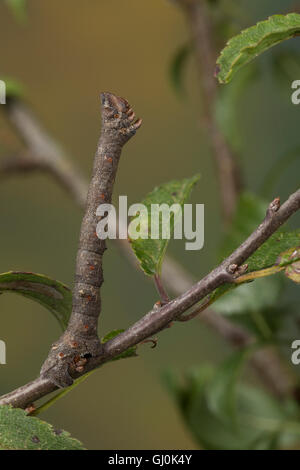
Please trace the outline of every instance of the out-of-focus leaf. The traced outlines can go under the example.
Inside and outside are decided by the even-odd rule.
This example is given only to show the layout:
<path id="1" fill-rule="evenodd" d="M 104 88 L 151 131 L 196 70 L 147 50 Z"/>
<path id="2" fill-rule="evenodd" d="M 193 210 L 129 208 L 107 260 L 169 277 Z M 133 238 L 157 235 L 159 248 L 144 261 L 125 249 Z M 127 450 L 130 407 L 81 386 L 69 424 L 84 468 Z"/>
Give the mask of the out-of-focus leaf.
<path id="1" fill-rule="evenodd" d="M 151 276 L 160 273 L 162 263 L 167 246 L 169 242 L 169 238 L 162 238 L 163 231 L 170 226 L 170 235 L 176 223 L 176 218 L 180 213 L 178 205 L 182 208 L 184 204 L 190 196 L 193 187 L 199 179 L 199 174 L 191 178 L 178 181 L 172 181 L 156 188 L 141 202 L 147 208 L 147 213 L 140 214 L 133 218 L 131 222 L 138 218 L 139 222 L 139 232 L 141 236 L 145 235 L 149 237 L 146 239 L 141 238 L 133 239 L 130 229 L 130 224 L 128 231 L 131 244 L 134 252 L 140 263 L 141 267 L 145 273 Z M 170 219 L 167 217 L 163 219 L 159 213 L 159 206 L 163 204 L 169 207 L 176 203 L 177 206 L 175 212 L 170 214 Z M 154 240 L 152 231 L 153 225 L 157 232 L 160 238 Z M 159 216 L 157 218 L 158 224 L 153 222 L 155 214 Z M 157 210 L 152 206 L 156 204 Z M 151 217 L 152 219 L 152 227 L 151 224 Z"/>
<path id="2" fill-rule="evenodd" d="M 24 22 L 27 18 L 27 0 L 5 0 L 6 3 L 9 7 L 18 21 Z"/>
<path id="3" fill-rule="evenodd" d="M 216 119 L 221 130 L 228 142 L 237 154 L 241 152 L 241 134 L 239 128 L 239 123 L 238 112 L 240 102 L 245 91 L 257 78 L 259 74 L 259 70 L 255 63 L 251 67 L 247 67 L 237 76 L 235 81 L 226 87 L 220 89 L 216 102 L 215 109 Z"/>
<path id="4" fill-rule="evenodd" d="M 296 147 L 296 148 L 288 152 L 283 154 L 272 166 L 269 170 L 262 184 L 261 189 L 262 193 L 268 196 L 273 193 L 273 190 L 275 186 L 280 180 L 284 175 L 284 172 L 293 164 L 299 159 L 300 153 L 300 147 Z"/>
<path id="5" fill-rule="evenodd" d="M 277 302 L 281 293 L 281 282 L 276 278 L 265 278 L 252 283 L 246 283 L 237 287 L 233 286 L 230 290 L 227 286 L 215 293 L 215 298 L 217 298 L 217 293 L 220 297 L 214 305 L 215 310 L 223 315 L 236 315 L 253 313 L 270 308 Z"/>
<path id="6" fill-rule="evenodd" d="M 215 300 L 219 298 L 215 305 L 216 311 L 225 315 L 235 315 L 244 314 L 255 311 L 271 306 L 276 303 L 280 294 L 280 280 L 273 278 L 271 279 L 263 279 L 256 283 L 242 285 L 237 288 L 233 285 L 225 285 L 217 289 L 212 296 Z M 254 195 L 249 193 L 243 193 L 240 198 L 232 225 L 223 242 L 221 252 L 222 258 L 224 258 L 234 251 L 257 227 L 261 222 L 265 216 L 267 203 Z"/>
<path id="7" fill-rule="evenodd" d="M 265 216 L 268 204 L 259 198 L 251 194 L 246 193 L 241 196 L 233 223 L 228 234 L 225 239 L 222 250 L 224 257 L 228 256 L 234 250 L 259 226 Z M 255 271 L 272 266 L 277 262 L 277 258 L 281 253 L 298 244 L 300 239 L 300 231 L 296 230 L 292 232 L 287 232 L 279 231 L 275 233 L 252 255 L 248 258 L 247 263 L 249 266 L 248 271 Z"/>
<path id="8" fill-rule="evenodd" d="M 174 89 L 177 93 L 177 94 L 182 96 L 185 92 L 183 82 L 185 68 L 189 57 L 191 52 L 191 48 L 190 44 L 185 44 L 187 45 L 182 46 L 177 50 L 172 59 L 170 66 L 170 79 Z"/>
<path id="9" fill-rule="evenodd" d="M 236 385 L 236 426 L 232 427 L 232 422 L 224 420 L 224 415 L 220 415 L 220 406 L 212 407 L 209 395 L 217 373 L 219 372 L 206 365 L 194 369 L 188 373 L 184 382 L 177 380 L 172 374 L 171 385 L 171 390 L 187 426 L 194 436 L 200 447 L 213 450 L 238 450 L 273 449 L 275 437 L 278 447 L 286 443 L 288 437 L 290 444 L 300 437 L 300 427 L 297 420 L 299 413 L 295 407 L 285 407 L 266 393 L 256 388 L 240 384 Z M 168 383 L 170 383 L 170 374 L 168 374 Z"/>
<path id="10" fill-rule="evenodd" d="M 210 7 L 210 12 L 211 20 L 214 26 L 214 32 L 216 44 L 218 44 L 219 48 L 223 46 L 225 41 L 230 37 L 237 35 L 240 31 L 242 26 L 246 26 L 249 20 L 249 16 L 243 5 L 235 0 L 219 0 L 215 2 L 208 2 Z"/>
<path id="11" fill-rule="evenodd" d="M 286 89 L 288 84 L 288 91 L 289 93 L 290 83 L 300 76 L 300 57 L 299 52 L 289 49 L 291 50 L 283 50 L 277 51 L 274 55 L 272 59 L 273 72 L 274 76 Z"/>
<path id="12" fill-rule="evenodd" d="M 243 31 L 238 35 L 229 40 L 226 46 L 221 53 L 217 61 L 218 69 L 217 76 L 220 83 L 228 83 L 236 72 L 243 66 L 268 49 L 277 44 L 300 33 L 300 15 L 295 13 L 291 13 L 287 15 L 275 15 Z"/>
<path id="13" fill-rule="evenodd" d="M 0 449 L 3 450 L 84 450 L 83 445 L 77 440 L 71 437 L 69 433 L 61 430 L 56 430 L 49 424 L 36 418 L 27 416 L 25 411 L 20 409 L 16 409 L 9 406 L 0 406 Z"/>
<path id="14" fill-rule="evenodd" d="M 262 221 L 266 214 L 268 203 L 252 193 L 246 192 L 240 196 L 232 224 L 224 239 L 223 244 L 222 242 L 220 256 L 224 258 L 237 248 L 257 227 Z"/>
<path id="15" fill-rule="evenodd" d="M 0 274 L 0 293 L 11 292 L 19 294 L 36 301 L 51 311 L 51 312 L 58 321 L 63 330 L 65 330 L 70 316 L 72 305 L 72 294 L 69 288 L 62 283 L 47 277 L 43 275 L 29 272 L 14 272 L 9 272 Z"/>
<path id="16" fill-rule="evenodd" d="M 246 261 L 249 265 L 249 271 L 253 271 L 265 268 L 271 266 L 275 264 L 278 257 L 282 252 L 287 250 L 295 246 L 299 245 L 300 239 L 300 230 L 289 232 L 278 232 L 273 235 Z"/>
<path id="17" fill-rule="evenodd" d="M 237 425 L 237 414 L 236 391 L 237 382 L 243 366 L 250 352 L 250 349 L 244 349 L 233 354 L 218 367 L 214 376 L 207 389 L 207 399 L 209 408 L 217 417 L 226 422 L 233 427 Z"/>

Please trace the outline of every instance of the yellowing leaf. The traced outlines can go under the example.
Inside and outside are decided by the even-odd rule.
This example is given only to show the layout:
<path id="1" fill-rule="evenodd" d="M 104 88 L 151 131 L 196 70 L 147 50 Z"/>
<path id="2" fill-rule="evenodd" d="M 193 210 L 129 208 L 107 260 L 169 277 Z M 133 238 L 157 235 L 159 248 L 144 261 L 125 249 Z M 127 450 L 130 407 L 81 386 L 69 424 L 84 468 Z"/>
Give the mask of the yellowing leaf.
<path id="1" fill-rule="evenodd" d="M 291 263 L 286 267 L 285 271 L 285 275 L 294 282 L 296 283 L 300 283 L 300 247 L 295 247 L 288 250 L 281 254 L 278 260 L 278 262 L 279 266 L 284 265 L 288 263 Z"/>

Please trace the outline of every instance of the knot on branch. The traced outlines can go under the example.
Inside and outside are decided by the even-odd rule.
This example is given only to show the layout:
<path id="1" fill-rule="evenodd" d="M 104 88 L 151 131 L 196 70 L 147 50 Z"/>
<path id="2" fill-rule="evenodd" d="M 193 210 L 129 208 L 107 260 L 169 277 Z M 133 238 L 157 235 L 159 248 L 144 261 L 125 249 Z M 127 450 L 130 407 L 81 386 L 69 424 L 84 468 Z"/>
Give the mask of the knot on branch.
<path id="1" fill-rule="evenodd" d="M 102 114 L 103 132 L 115 132 L 122 138 L 122 142 L 129 140 L 136 132 L 142 124 L 142 119 L 136 119 L 136 116 L 128 101 L 109 92 L 101 92 Z"/>
<path id="2" fill-rule="evenodd" d="M 101 94 L 102 110 L 102 130 L 95 157 L 92 177 L 87 197 L 86 208 L 81 227 L 79 247 L 77 255 L 75 282 L 73 293 L 72 313 L 66 331 L 52 349 L 41 370 L 41 376 L 48 379 L 58 387 L 65 387 L 72 384 L 74 376 L 85 373 L 90 358 L 100 358 L 103 353 L 103 348 L 97 333 L 98 319 L 101 309 L 101 298 L 99 290 L 103 282 L 102 267 L 102 256 L 105 250 L 105 239 L 97 238 L 97 207 L 105 200 L 111 202 L 114 182 L 123 145 L 133 136 L 141 124 L 141 119 L 135 120 L 135 114 L 126 100 L 106 92 Z"/>
<path id="3" fill-rule="evenodd" d="M 89 338 L 84 338 L 72 335 L 67 329 L 58 341 L 52 345 L 50 352 L 40 371 L 41 377 L 49 379 L 53 384 L 60 388 L 69 387 L 73 382 L 73 378 L 84 373 L 86 369 L 89 359 L 101 356 L 103 349 L 100 341 L 97 336 Z"/>
<path id="4" fill-rule="evenodd" d="M 227 271 L 232 277 L 233 279 L 237 279 L 240 276 L 246 273 L 248 269 L 248 264 L 246 264 L 239 266 L 236 264 L 232 264 L 228 266 Z"/>

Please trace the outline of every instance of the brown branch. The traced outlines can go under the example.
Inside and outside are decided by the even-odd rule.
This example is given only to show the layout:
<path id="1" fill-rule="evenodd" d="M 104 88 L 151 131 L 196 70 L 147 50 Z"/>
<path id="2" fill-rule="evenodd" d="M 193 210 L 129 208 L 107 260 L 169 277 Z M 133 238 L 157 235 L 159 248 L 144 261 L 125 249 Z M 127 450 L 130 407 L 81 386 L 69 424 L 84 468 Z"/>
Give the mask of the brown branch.
<path id="1" fill-rule="evenodd" d="M 213 36 L 212 26 L 206 0 L 175 0 L 182 7 L 187 19 L 196 55 L 197 64 L 199 69 L 200 79 L 200 85 L 202 89 L 203 112 L 213 151 L 217 176 L 220 189 L 220 199 L 224 220 L 227 225 L 230 222 L 234 213 L 241 188 L 241 180 L 240 171 L 236 159 L 229 146 L 216 121 L 215 114 L 215 103 L 217 96 L 217 82 L 214 76 L 215 70 L 216 54 Z"/>
<path id="2" fill-rule="evenodd" d="M 74 383 L 68 370 L 83 371 L 87 358 L 100 356 L 102 352 L 102 347 L 97 333 L 98 319 L 101 308 L 100 288 L 103 282 L 102 259 L 106 246 L 105 239 L 98 238 L 96 231 L 97 221 L 96 212 L 99 204 L 111 204 L 113 188 L 122 148 L 127 141 L 133 136 L 141 124 L 141 120 L 134 121 L 135 115 L 126 100 L 109 93 L 102 93 L 102 126 L 100 139 L 95 157 L 92 177 L 87 197 L 86 208 L 81 227 L 79 246 L 77 256 L 75 283 L 72 296 L 73 300 L 72 311 L 68 326 L 61 338 L 52 347 L 50 353 L 41 370 L 41 378 L 49 378 L 51 382 L 60 387 L 65 387 Z"/>
<path id="3" fill-rule="evenodd" d="M 222 284 L 234 282 L 243 270 L 242 264 L 293 214 L 300 209 L 300 190 L 298 190 L 280 207 L 279 198 L 275 199 L 269 206 L 265 219 L 255 231 L 227 258 L 216 268 L 186 292 L 159 309 L 155 308 L 144 316 L 128 329 L 103 345 L 102 354 L 98 357 L 88 358 L 84 373 L 96 368 L 127 350 L 128 348 L 136 345 L 167 327 L 173 321 L 194 305 L 205 297 Z M 24 407 L 33 401 L 31 397 L 40 398 L 53 391 L 53 384 L 50 379 L 46 381 L 39 378 L 37 380 L 14 391 L 0 399 L 0 405 L 9 404 L 20 407 Z M 82 375 L 83 371 L 69 371 L 73 378 Z"/>
<path id="4" fill-rule="evenodd" d="M 7 172 L 2 175 L 20 171 L 23 175 L 25 158 L 27 168 L 37 169 L 48 172 L 66 189 L 80 206 L 84 208 L 89 183 L 80 175 L 75 167 L 59 145 L 46 132 L 40 125 L 38 120 L 27 106 L 18 99 L 13 99 L 3 109 L 7 114 L 10 121 L 13 125 L 16 132 L 28 147 L 23 155 L 15 156 L 12 162 L 5 160 L 4 164 L 11 168 Z M 272 393 L 278 396 L 285 396 L 290 388 L 290 382 L 275 351 L 255 353 L 251 361 L 256 371 Z M 200 320 L 210 327 L 218 334 L 232 345 L 241 348 L 251 343 L 253 339 L 245 329 L 236 325 L 229 320 L 208 309 L 201 315 Z M 195 283 L 195 279 L 180 264 L 167 255 L 164 260 L 162 272 L 162 281 L 167 290 L 178 296 L 184 293 Z M 132 264 L 139 269 L 135 256 L 127 240 L 121 240 L 117 242 Z M 265 367 L 265 354 L 267 357 L 268 367 Z M 272 363 L 272 367 L 268 366 Z"/>

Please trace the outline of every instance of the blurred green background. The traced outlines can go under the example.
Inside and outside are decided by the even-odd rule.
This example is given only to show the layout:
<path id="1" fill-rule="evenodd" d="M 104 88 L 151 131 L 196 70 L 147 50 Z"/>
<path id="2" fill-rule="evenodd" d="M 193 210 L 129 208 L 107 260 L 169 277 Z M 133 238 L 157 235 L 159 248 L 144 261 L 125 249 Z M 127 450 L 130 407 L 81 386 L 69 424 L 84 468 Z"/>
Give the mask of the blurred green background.
<path id="1" fill-rule="evenodd" d="M 200 121 L 201 99 L 197 71 L 193 60 L 189 61 L 185 74 L 186 97 L 180 100 L 170 85 L 169 68 L 172 56 L 189 37 L 183 14 L 168 0 L 109 0 L 28 0 L 28 19 L 25 24 L 18 24 L 2 0 L 0 4 L 0 74 L 18 79 L 25 87 L 26 97 L 48 131 L 58 140 L 85 175 L 89 175 L 100 129 L 100 91 L 111 91 L 127 98 L 143 121 L 142 129 L 124 150 L 115 189 L 115 196 L 127 194 L 130 203 L 138 202 L 156 185 L 174 178 L 182 178 L 200 172 L 203 177 L 194 192 L 193 202 L 205 203 L 205 248 L 199 252 L 185 251 L 182 242 L 171 242 L 170 252 L 199 278 L 216 263 L 218 244 L 222 237 L 217 185 L 207 138 Z M 229 349 L 222 340 L 196 320 L 190 323 L 176 326 L 160 334 L 158 347 L 152 351 L 147 344 L 140 348 L 138 358 L 107 365 L 41 416 L 56 427 L 67 429 L 90 449 L 197 448 L 162 384 L 160 373 L 169 366 L 180 372 L 192 365 L 208 361 L 219 362 Z M 72 285 L 81 213 L 70 198 L 49 176 L 35 174 L 0 180 L 1 243 L 1 271 L 26 270 L 43 273 Z M 244 93 L 237 109 L 242 148 L 240 157 L 245 181 L 255 193 L 273 164 L 286 150 L 299 145 L 299 107 L 290 104 L 291 82 L 287 79 L 279 86 L 274 80 L 269 66 L 271 51 L 259 59 L 261 75 Z M 1 320 L 0 337 L 7 345 L 7 365 L 0 367 L 0 394 L 4 393 L 36 377 L 52 342 L 61 334 L 58 325 L 48 312 L 38 305 L 15 295 L 6 294 L 0 297 Z M 102 289 L 103 308 L 100 323 L 101 335 L 115 328 L 126 327 L 143 315 L 157 299 L 155 288 L 143 275 L 132 268 L 114 243 L 110 242 L 104 261 L 105 282 Z M 285 13 L 295 2 L 283 0 L 255 0 L 235 2 L 241 6 L 244 24 L 249 25 L 274 13 Z M 280 195 L 284 199 L 299 183 L 299 160 L 295 160 L 267 196 L 271 198 Z M 18 151 L 22 147 L 1 113 L 0 118 L 0 150 L 3 157 Z"/>

